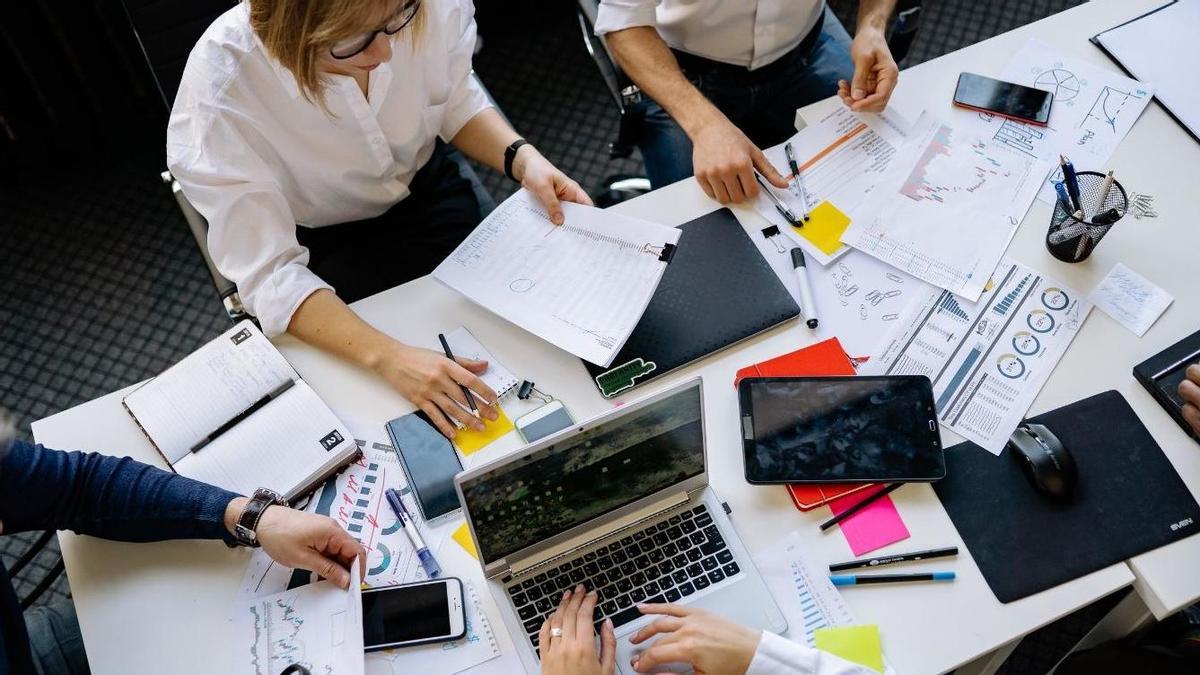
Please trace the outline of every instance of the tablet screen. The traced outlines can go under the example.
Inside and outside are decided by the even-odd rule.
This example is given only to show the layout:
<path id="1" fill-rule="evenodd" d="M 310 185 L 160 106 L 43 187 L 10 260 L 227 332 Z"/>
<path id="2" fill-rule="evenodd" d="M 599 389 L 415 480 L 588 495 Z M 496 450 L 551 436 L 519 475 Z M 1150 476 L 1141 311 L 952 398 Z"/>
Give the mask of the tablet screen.
<path id="1" fill-rule="evenodd" d="M 943 478 L 945 471 L 930 381 L 924 376 L 860 377 L 816 378 L 746 378 L 738 388 L 741 407 L 746 478 L 751 483 L 836 482 L 849 481 L 930 481 Z"/>

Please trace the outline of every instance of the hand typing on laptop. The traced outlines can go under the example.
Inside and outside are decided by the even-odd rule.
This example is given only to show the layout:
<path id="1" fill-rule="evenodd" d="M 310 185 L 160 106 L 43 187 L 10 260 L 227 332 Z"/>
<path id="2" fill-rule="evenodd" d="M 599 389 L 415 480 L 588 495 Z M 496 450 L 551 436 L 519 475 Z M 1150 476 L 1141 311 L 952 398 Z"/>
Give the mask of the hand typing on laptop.
<path id="1" fill-rule="evenodd" d="M 670 604 L 639 605 L 641 613 L 660 617 L 638 631 L 629 641 L 638 646 L 656 636 L 663 636 L 644 651 L 635 655 L 631 664 L 637 672 L 656 672 L 664 664 L 687 663 L 698 673 L 745 673 L 749 668 L 757 650 L 762 633 L 724 618 L 712 612 L 692 607 Z"/>
<path id="2" fill-rule="evenodd" d="M 595 590 L 588 592 L 581 583 L 573 589 L 565 591 L 556 611 L 541 626 L 539 638 L 542 646 L 541 665 L 543 675 L 611 675 L 615 669 L 616 640 L 611 620 L 606 620 L 600 628 L 600 649 L 597 655 L 593 616 L 597 603 L 597 594 Z"/>

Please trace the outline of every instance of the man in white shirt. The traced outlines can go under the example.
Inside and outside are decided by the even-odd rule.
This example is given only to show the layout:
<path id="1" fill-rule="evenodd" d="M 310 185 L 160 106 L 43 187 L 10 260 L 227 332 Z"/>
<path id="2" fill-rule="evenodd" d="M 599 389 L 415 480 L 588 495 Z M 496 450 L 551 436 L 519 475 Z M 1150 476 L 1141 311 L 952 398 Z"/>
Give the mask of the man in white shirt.
<path id="1" fill-rule="evenodd" d="M 471 71 L 476 36 L 473 5 L 466 0 L 245 0 L 214 21 L 190 54 L 168 124 L 167 163 L 186 195 L 210 224 L 209 249 L 219 270 L 237 284 L 243 301 L 269 337 L 285 332 L 377 373 L 422 411 L 451 439 L 458 425 L 482 430 L 482 420 L 469 412 L 462 385 L 482 396 L 481 418 L 496 419 L 495 395 L 477 376 L 488 364 L 467 359 L 450 360 L 439 352 L 403 343 L 365 323 L 346 304 L 428 273 L 479 223 L 481 204 L 457 150 L 512 177 L 535 195 L 553 222 L 562 223 L 560 199 L 591 204 L 585 192 L 518 135 L 495 109 Z"/>
<path id="2" fill-rule="evenodd" d="M 854 41 L 822 0 L 602 0 L 595 26 L 596 33 L 604 36 L 620 67 L 651 98 L 637 139 L 652 186 L 657 188 L 694 174 L 707 195 L 723 203 L 740 202 L 758 195 L 754 169 L 781 189 L 787 185 L 783 176 L 764 157 L 760 148 L 778 144 L 794 133 L 795 109 L 837 93 L 855 111 L 881 112 L 898 80 L 898 69 L 886 43 L 885 29 L 896 0 L 861 0 Z"/>

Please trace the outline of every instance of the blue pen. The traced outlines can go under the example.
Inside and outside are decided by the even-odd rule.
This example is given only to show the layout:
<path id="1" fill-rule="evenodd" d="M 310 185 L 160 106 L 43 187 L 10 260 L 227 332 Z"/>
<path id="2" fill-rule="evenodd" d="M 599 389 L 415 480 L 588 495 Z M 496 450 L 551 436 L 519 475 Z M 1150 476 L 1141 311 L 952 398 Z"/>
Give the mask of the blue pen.
<path id="1" fill-rule="evenodd" d="M 1072 212 L 1082 210 L 1082 205 L 1077 176 L 1072 163 L 1064 156 L 1060 154 L 1060 164 L 1063 174 L 1063 181 L 1073 206 Z"/>
<path id="2" fill-rule="evenodd" d="M 1073 211 L 1069 195 L 1063 182 L 1061 181 L 1055 181 L 1053 184 L 1060 204 L 1061 204 L 1065 212 L 1069 214 L 1073 213 Z"/>
<path id="3" fill-rule="evenodd" d="M 428 548 L 402 501 L 400 493 L 394 489 L 386 489 L 385 497 L 397 517 L 402 528 L 406 533 L 412 544 L 423 567 L 429 578 L 437 578 L 441 573 L 441 569 L 433 554 Z"/>
<path id="4" fill-rule="evenodd" d="M 955 572 L 933 572 L 929 573 L 882 574 L 870 575 L 830 575 L 830 581 L 836 586 L 864 585 L 866 584 L 923 581 L 951 581 L 955 579 Z"/>

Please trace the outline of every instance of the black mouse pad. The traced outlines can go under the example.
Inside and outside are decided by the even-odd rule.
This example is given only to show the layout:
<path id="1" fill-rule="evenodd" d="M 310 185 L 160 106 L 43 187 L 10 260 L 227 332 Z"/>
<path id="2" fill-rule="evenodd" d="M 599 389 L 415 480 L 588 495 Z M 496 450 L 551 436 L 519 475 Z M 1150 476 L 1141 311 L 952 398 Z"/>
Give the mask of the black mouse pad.
<path id="1" fill-rule="evenodd" d="M 642 317 L 629 338 L 607 369 L 584 362 L 604 396 L 611 397 L 798 316 L 800 309 L 730 209 L 722 208 L 679 226 L 681 233 L 674 256 Z"/>
<path id="2" fill-rule="evenodd" d="M 1117 391 L 1108 391 L 1027 420 L 1046 425 L 1062 442 L 1078 465 L 1078 483 L 1071 501 L 1062 505 L 1036 491 L 1007 447 L 999 458 L 968 441 L 946 450 L 947 477 L 933 487 L 995 596 L 1004 604 L 1028 596 L 1166 544 L 1200 533 L 1200 507 L 1160 448 L 1123 397 Z"/>

